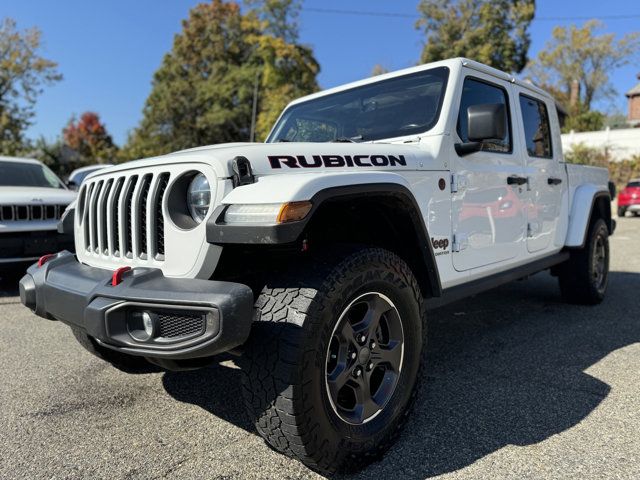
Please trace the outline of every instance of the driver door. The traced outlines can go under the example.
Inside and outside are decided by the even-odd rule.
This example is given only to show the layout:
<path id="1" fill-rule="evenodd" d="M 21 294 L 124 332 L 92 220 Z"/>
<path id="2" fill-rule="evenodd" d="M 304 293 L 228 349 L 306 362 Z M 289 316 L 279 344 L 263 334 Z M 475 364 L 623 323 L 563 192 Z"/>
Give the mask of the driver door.
<path id="1" fill-rule="evenodd" d="M 503 138 L 482 141 L 480 151 L 462 156 L 458 154 L 454 159 L 453 178 L 457 188 L 452 195 L 453 265 L 456 270 L 463 271 L 494 264 L 504 263 L 521 255 L 524 248 L 526 221 L 526 185 L 521 184 L 524 174 L 523 161 L 514 145 L 513 106 L 509 95 L 510 85 L 495 78 L 476 71 L 464 77 L 456 133 L 460 142 L 468 142 L 468 108 L 474 105 L 504 104 L 507 127 Z"/>

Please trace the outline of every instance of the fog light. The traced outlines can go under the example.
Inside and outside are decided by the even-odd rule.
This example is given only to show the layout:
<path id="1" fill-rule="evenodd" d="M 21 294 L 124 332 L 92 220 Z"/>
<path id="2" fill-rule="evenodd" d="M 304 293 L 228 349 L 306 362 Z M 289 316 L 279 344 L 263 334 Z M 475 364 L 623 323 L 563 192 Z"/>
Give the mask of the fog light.
<path id="1" fill-rule="evenodd" d="M 128 328 L 130 336 L 137 341 L 147 341 L 154 337 L 156 328 L 156 316 L 154 313 L 147 311 L 137 311 L 132 312 L 128 323 Z"/>
<path id="2" fill-rule="evenodd" d="M 142 318 L 143 322 L 144 330 L 148 337 L 152 337 L 154 332 L 154 323 L 150 314 L 146 311 L 142 313 Z"/>

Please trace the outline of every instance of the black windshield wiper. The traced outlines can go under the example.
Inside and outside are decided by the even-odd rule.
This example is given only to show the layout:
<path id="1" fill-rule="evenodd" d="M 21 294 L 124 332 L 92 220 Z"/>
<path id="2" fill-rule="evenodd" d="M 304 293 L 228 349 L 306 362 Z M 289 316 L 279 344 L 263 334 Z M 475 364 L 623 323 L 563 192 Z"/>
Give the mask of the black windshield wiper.
<path id="1" fill-rule="evenodd" d="M 348 137 L 339 137 L 333 140 L 332 141 L 332 142 L 339 143 L 358 143 L 358 142 L 363 140 L 363 136 L 361 135 L 356 135 L 358 136 Z"/>

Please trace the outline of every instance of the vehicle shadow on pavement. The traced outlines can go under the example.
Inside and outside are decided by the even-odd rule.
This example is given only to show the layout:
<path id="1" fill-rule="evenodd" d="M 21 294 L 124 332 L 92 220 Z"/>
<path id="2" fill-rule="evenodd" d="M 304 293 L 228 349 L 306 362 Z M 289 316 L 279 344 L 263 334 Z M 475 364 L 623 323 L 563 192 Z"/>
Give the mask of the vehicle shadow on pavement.
<path id="1" fill-rule="evenodd" d="M 221 355 L 219 362 L 203 369 L 181 372 L 165 372 L 162 379 L 163 385 L 168 394 L 179 401 L 197 405 L 209 412 L 224 420 L 252 433 L 257 433 L 245 412 L 241 389 L 240 378 L 241 372 L 230 363 L 233 357 Z"/>
<path id="2" fill-rule="evenodd" d="M 537 443 L 577 425 L 601 403 L 610 391 L 610 386 L 584 371 L 612 352 L 640 340 L 640 323 L 637 319 L 637 298 L 628 293 L 640 291 L 640 273 L 611 272 L 607 298 L 600 306 L 590 307 L 563 304 L 556 280 L 544 272 L 525 281 L 515 282 L 475 297 L 429 312 L 429 342 L 421 389 L 413 413 L 401 438 L 383 459 L 351 478 L 370 478 L 375 475 L 385 478 L 426 478 L 461 469 L 508 445 L 524 446 Z M 245 416 L 241 403 L 240 371 L 220 364 L 199 371 L 165 374 L 163 380 L 166 391 L 178 400 L 198 405 L 215 415 L 248 431 L 256 432 Z"/>
<path id="3" fill-rule="evenodd" d="M 17 273 L 13 272 L 5 273 L 0 272 L 0 298 L 5 297 L 14 297 L 19 295 L 18 283 L 20 278 L 25 274 L 22 272 Z"/>

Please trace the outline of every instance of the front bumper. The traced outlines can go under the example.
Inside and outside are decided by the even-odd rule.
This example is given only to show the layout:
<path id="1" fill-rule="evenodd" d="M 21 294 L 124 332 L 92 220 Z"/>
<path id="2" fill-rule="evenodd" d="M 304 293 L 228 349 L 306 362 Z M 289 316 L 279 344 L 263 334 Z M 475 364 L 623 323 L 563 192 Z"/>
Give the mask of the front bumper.
<path id="1" fill-rule="evenodd" d="M 636 203 L 634 204 L 622 205 L 627 211 L 632 212 L 640 212 L 640 203 Z"/>
<path id="2" fill-rule="evenodd" d="M 236 283 L 206 280 L 166 278 L 159 269 L 136 268 L 124 276 L 120 284 L 112 286 L 112 272 L 79 263 L 74 255 L 68 252 L 62 252 L 40 267 L 36 264 L 32 265 L 20 282 L 20 296 L 22 303 L 43 318 L 61 321 L 73 327 L 82 329 L 102 346 L 128 354 L 160 359 L 175 360 L 202 358 L 233 349 L 246 341 L 250 331 L 252 320 L 253 294 L 249 287 Z M 161 334 L 145 341 L 140 341 L 131 326 L 132 318 L 142 312 L 150 312 L 158 324 L 155 330 Z M 169 322 L 166 327 L 161 327 L 160 320 Z"/>

